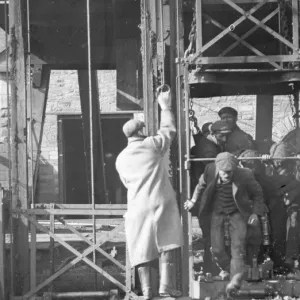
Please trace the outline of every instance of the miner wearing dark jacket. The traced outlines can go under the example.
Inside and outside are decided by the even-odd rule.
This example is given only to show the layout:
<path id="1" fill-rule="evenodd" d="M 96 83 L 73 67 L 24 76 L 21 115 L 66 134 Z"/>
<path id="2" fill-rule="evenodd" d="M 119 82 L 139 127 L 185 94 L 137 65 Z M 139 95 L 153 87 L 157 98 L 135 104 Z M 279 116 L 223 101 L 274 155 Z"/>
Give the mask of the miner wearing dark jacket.
<path id="1" fill-rule="evenodd" d="M 230 125 L 231 127 L 231 133 L 228 135 L 227 140 L 225 146 L 225 151 L 227 151 L 236 155 L 238 155 L 243 151 L 249 149 L 255 149 L 255 144 L 252 137 L 241 129 L 240 129 L 238 125 L 237 126 L 238 113 L 234 108 L 230 107 L 223 107 L 218 113 L 218 114 L 222 121 L 224 121 Z"/>
<path id="2" fill-rule="evenodd" d="M 189 209 L 200 199 L 199 216 L 211 215 L 211 243 L 212 251 L 217 263 L 221 269 L 230 273 L 231 277 L 236 274 L 244 272 L 244 265 L 247 230 L 247 224 L 257 226 L 259 220 L 257 215 L 263 215 L 264 211 L 264 203 L 262 189 L 254 177 L 250 170 L 238 167 L 238 161 L 235 156 L 227 152 L 224 152 L 217 155 L 215 162 L 207 165 L 203 175 L 200 177 L 198 185 L 196 187 L 191 200 L 186 201 L 185 208 Z M 224 240 L 224 224 L 225 220 L 229 222 L 229 231 L 231 242 L 231 260 L 226 252 Z"/>

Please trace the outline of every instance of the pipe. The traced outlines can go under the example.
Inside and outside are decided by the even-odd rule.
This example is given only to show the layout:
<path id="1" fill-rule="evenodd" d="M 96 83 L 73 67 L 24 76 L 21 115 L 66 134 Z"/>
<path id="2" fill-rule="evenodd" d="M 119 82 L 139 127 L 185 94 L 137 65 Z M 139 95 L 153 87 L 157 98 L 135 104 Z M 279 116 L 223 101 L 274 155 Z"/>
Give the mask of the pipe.
<path id="1" fill-rule="evenodd" d="M 90 128 L 90 163 L 91 173 L 90 171 L 91 177 L 91 195 L 92 209 L 93 231 L 93 243 L 96 244 L 95 216 L 94 211 L 95 213 L 95 176 L 94 171 L 95 173 L 94 162 L 94 130 L 93 126 L 94 126 L 92 117 L 93 115 L 93 109 L 92 86 L 92 77 L 91 54 L 91 31 L 90 8 L 90 0 L 86 0 L 86 5 L 87 27 L 87 33 L 88 55 L 88 95 L 89 107 L 90 125 L 89 130 Z M 97 289 L 97 283 L 98 279 L 97 277 L 97 273 L 95 270 L 95 289 Z M 93 262 L 96 263 L 96 252 L 93 248 Z M 95 100 L 98 101 L 98 99 Z"/>
<path id="2" fill-rule="evenodd" d="M 216 158 L 197 158 L 189 159 L 188 157 L 187 162 L 208 161 L 215 161 Z M 270 160 L 300 160 L 300 157 L 271 157 Z M 249 160 L 263 160 L 263 158 L 261 157 L 243 157 L 239 158 L 236 159 L 246 161 Z"/>
<path id="3" fill-rule="evenodd" d="M 118 296 L 118 292 L 116 291 L 96 291 L 90 292 L 86 291 L 88 292 L 76 292 L 56 293 L 46 293 L 44 294 L 44 298 L 55 299 L 66 299 L 70 298 L 87 297 L 104 297 L 108 298 L 112 296 Z"/>
<path id="4" fill-rule="evenodd" d="M 267 288 L 257 289 L 247 289 L 233 290 L 229 292 L 229 296 L 232 298 L 239 299 L 261 299 L 269 297 L 274 297 L 277 295 L 276 291 L 269 287 L 265 287 Z"/>

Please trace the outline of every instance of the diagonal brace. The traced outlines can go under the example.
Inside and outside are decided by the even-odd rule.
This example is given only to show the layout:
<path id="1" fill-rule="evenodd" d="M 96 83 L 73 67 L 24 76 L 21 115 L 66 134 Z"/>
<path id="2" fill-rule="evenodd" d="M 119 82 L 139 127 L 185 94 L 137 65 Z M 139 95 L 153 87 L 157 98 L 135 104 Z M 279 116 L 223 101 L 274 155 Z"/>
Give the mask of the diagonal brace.
<path id="1" fill-rule="evenodd" d="M 265 56 L 265 54 L 260 51 L 256 48 L 234 33 L 233 32 L 229 32 L 228 34 L 238 41 L 237 42 L 242 44 L 254 53 L 260 56 Z M 221 24 L 217 21 L 215 20 L 211 17 L 204 13 L 203 15 L 206 19 L 210 20 L 212 24 L 213 24 L 217 27 L 223 30 L 227 28 Z M 270 64 L 276 68 L 280 70 L 281 66 L 274 62 L 271 62 L 270 60 Z"/>
<path id="2" fill-rule="evenodd" d="M 222 0 L 225 2 L 230 6 L 247 18 L 263 29 L 277 39 L 295 51 L 300 51 L 294 45 L 282 36 L 266 25 L 253 16 L 252 17 L 252 13 L 248 12 L 248 13 L 243 9 L 239 6 L 234 3 L 230 0 Z"/>
<path id="3" fill-rule="evenodd" d="M 232 31 L 228 28 L 227 28 L 224 30 L 215 37 L 210 41 L 202 47 L 196 55 L 195 60 L 200 53 L 200 55 L 209 48 L 226 35 Z M 262 0 L 262 1 L 253 7 L 247 14 L 252 14 L 262 7 L 265 3 L 269 2 L 269 0 Z M 247 19 L 246 15 L 244 15 L 242 16 L 231 25 L 235 27 L 237 26 Z M 222 0 L 224 1 L 226 0 Z"/>
<path id="4" fill-rule="evenodd" d="M 80 238 L 91 246 L 93 246 L 93 242 L 92 242 L 87 238 L 79 232 L 73 227 L 67 224 L 63 218 L 56 216 L 56 219 L 61 222 L 64 226 L 72 232 L 80 237 Z M 114 258 L 101 248 L 97 248 L 96 251 L 97 251 L 108 259 L 123 270 L 124 271 L 126 271 L 126 267 L 122 265 L 119 261 Z"/>
<path id="5" fill-rule="evenodd" d="M 118 232 L 124 228 L 124 224 L 123 223 L 109 233 L 103 235 L 103 237 L 94 245 L 88 248 L 82 253 L 79 252 L 72 247 L 57 236 L 48 230 L 48 229 L 41 225 L 25 212 L 23 212 L 24 217 L 31 221 L 34 225 L 42 231 L 48 234 L 57 241 L 78 257 L 70 262 L 64 267 L 51 276 L 46 280 L 33 289 L 23 296 L 26 300 L 35 294 L 44 287 L 46 286 L 58 277 L 82 260 L 95 269 L 123 290 L 126 291 L 126 287 L 119 282 L 88 259 L 84 258 L 88 255 L 94 251 L 95 249 L 108 240 Z"/>
<path id="6" fill-rule="evenodd" d="M 258 25 L 256 25 L 248 31 L 243 35 L 242 34 L 241 39 L 245 40 L 247 38 L 251 35 L 258 29 L 261 27 Z M 279 10 L 279 8 L 276 8 L 276 9 L 262 20 L 261 23 L 265 23 L 269 21 L 272 18 L 278 14 Z M 239 43 L 239 41 L 237 41 L 231 45 L 223 51 L 221 52 L 219 56 L 223 56 L 225 55 L 236 47 Z"/>

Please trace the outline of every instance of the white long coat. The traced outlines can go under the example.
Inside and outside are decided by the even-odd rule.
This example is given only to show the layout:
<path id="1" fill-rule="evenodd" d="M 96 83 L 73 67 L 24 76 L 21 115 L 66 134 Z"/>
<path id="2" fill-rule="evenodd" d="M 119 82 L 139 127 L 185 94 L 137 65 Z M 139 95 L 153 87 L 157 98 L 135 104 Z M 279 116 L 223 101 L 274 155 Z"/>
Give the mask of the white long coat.
<path id="1" fill-rule="evenodd" d="M 116 168 L 122 181 L 127 189 L 128 209 L 125 215 L 125 229 L 130 261 L 132 267 L 158 258 L 161 252 L 181 247 L 183 243 L 181 222 L 175 194 L 170 181 L 164 158 L 176 133 L 174 117 L 171 111 L 166 110 L 161 112 L 161 124 L 157 135 L 145 138 L 139 137 L 133 137 L 128 139 L 128 145 L 118 156 L 116 162 Z"/>

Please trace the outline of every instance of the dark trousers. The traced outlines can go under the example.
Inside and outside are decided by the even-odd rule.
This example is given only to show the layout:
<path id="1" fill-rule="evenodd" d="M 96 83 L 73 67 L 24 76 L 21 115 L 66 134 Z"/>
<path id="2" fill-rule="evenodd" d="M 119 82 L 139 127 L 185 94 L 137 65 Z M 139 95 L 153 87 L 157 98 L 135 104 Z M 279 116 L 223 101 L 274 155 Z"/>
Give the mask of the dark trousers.
<path id="1" fill-rule="evenodd" d="M 274 267 L 280 267 L 284 264 L 286 248 L 286 230 L 287 218 L 286 207 L 282 201 L 278 201 L 275 205 L 270 212 L 269 217 L 270 224 L 271 230 L 271 247 L 270 257 L 274 263 Z"/>
<path id="2" fill-rule="evenodd" d="M 238 273 L 244 272 L 244 262 L 246 251 L 245 249 L 246 247 L 247 225 L 243 217 L 240 212 L 233 213 L 228 216 L 229 224 L 229 230 L 231 242 L 231 257 L 227 254 L 224 241 L 224 221 L 227 216 L 225 214 L 213 212 L 211 219 L 211 243 L 213 256 L 220 268 L 230 273 L 231 277 Z"/>
<path id="3" fill-rule="evenodd" d="M 296 206 L 288 209 L 287 225 L 287 229 L 286 250 L 286 259 L 290 260 L 293 259 L 298 259 L 299 253 L 300 240 L 299 242 L 300 235 L 299 224 L 300 226 L 299 217 L 299 208 L 300 207 Z"/>

